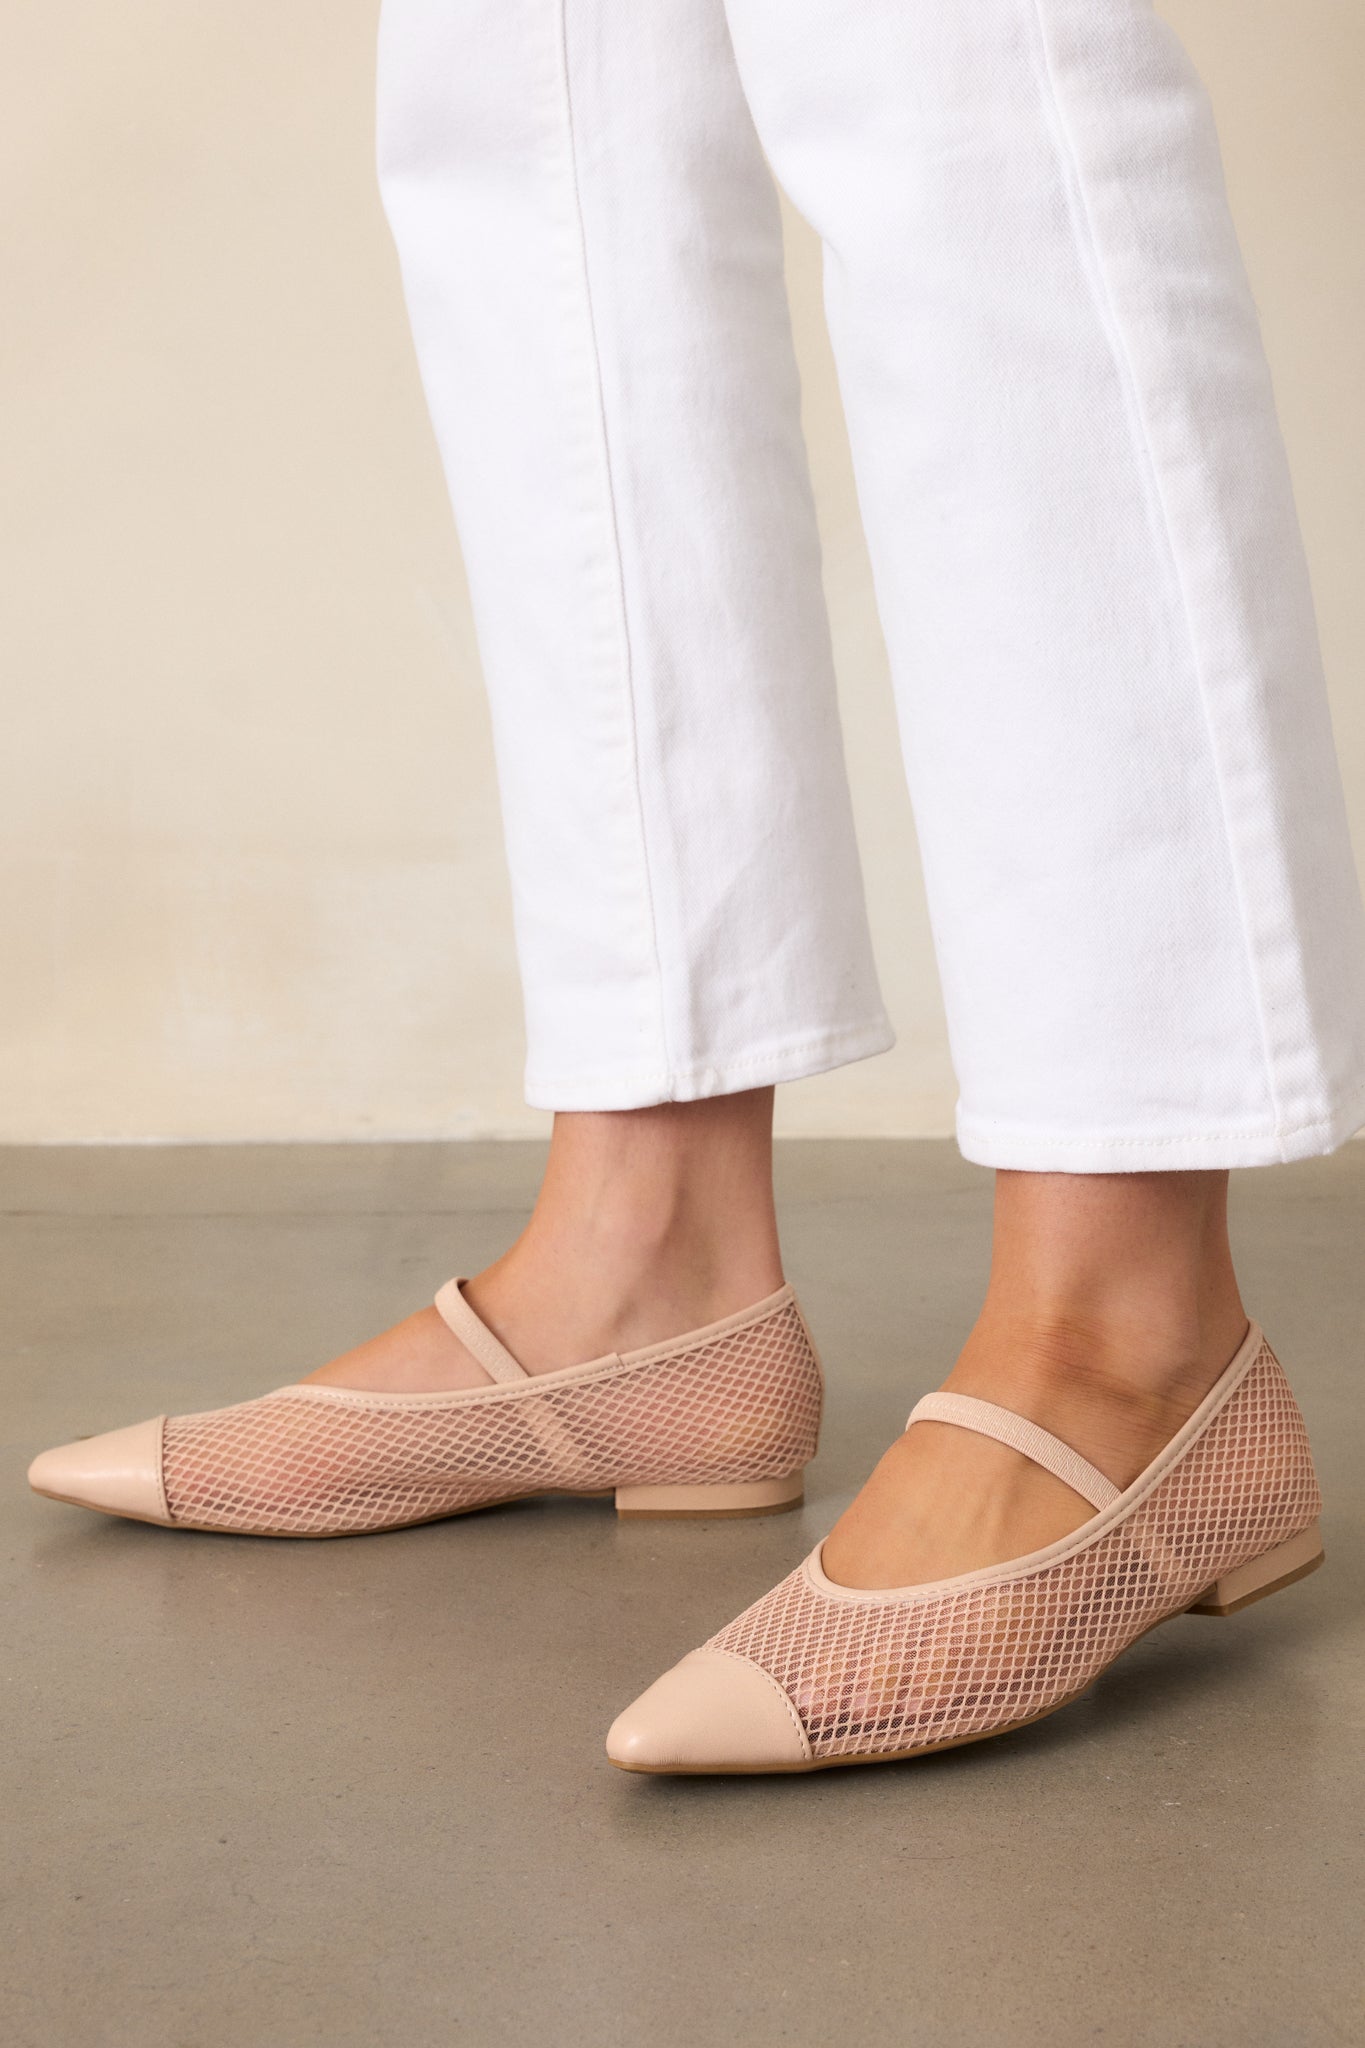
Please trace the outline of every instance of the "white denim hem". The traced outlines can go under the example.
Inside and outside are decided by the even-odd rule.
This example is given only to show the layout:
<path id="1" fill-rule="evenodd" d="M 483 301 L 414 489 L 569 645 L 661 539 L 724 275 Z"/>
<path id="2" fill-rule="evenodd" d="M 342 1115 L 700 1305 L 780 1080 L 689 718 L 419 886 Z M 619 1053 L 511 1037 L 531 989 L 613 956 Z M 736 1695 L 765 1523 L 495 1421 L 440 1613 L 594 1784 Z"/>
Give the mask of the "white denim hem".
<path id="1" fill-rule="evenodd" d="M 1195 1132 L 1144 1135 L 1129 1133 L 1074 1135 L 975 1118 L 958 1108 L 956 1137 L 964 1159 L 987 1167 L 1040 1172 L 1108 1173 L 1229 1169 L 1279 1164 L 1331 1153 L 1365 1125 L 1365 1082 L 1364 1078 L 1343 1092 L 1332 1114 L 1294 1128 L 1280 1129 L 1272 1125 Z"/>
<path id="2" fill-rule="evenodd" d="M 758 1053 L 717 1066 L 705 1065 L 663 1073 L 654 1067 L 646 1071 L 550 1078 L 526 1074 L 525 1097 L 529 1107 L 570 1111 L 634 1109 L 674 1101 L 693 1101 L 799 1080 L 883 1053 L 895 1045 L 895 1033 L 885 1015 L 862 1025 L 781 1042 Z"/>

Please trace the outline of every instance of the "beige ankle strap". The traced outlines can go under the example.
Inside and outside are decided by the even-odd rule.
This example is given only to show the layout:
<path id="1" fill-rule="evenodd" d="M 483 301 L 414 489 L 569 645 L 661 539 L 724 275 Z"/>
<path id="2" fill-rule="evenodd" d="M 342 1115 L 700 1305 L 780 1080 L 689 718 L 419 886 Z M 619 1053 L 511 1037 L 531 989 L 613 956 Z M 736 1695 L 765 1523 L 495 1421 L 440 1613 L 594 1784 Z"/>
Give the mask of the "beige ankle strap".
<path id="1" fill-rule="evenodd" d="M 520 1382 L 530 1376 L 473 1311 L 463 1292 L 465 1280 L 453 1277 L 435 1295 L 435 1306 L 449 1328 L 482 1365 L 495 1383 Z"/>
<path id="2" fill-rule="evenodd" d="M 1022 1453 L 1051 1473 L 1099 1511 L 1119 1497 L 1120 1488 L 1060 1439 L 1010 1410 L 973 1397 L 947 1392 L 934 1392 L 921 1399 L 909 1415 L 907 1428 L 920 1421 L 941 1421 L 974 1430 Z"/>

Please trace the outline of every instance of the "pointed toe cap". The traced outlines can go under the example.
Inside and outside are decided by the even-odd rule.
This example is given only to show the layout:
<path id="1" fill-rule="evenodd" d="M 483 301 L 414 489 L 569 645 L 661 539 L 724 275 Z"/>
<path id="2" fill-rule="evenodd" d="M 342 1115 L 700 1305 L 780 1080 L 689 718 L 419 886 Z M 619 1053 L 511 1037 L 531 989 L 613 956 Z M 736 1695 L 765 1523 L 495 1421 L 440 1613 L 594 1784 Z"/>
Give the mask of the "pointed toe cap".
<path id="1" fill-rule="evenodd" d="M 777 1682 L 750 1660 L 719 1650 L 695 1650 L 657 1680 L 617 1718 L 607 1737 L 607 1756 L 619 1767 L 633 1771 L 685 1774 L 797 1771 L 810 1763 L 811 1753 L 799 1715 Z"/>
<path id="2" fill-rule="evenodd" d="M 28 1471 L 29 1484 L 39 1494 L 117 1515 L 162 1523 L 170 1523 L 162 1480 L 162 1416 L 139 1424 L 48 1450 L 35 1458 Z"/>

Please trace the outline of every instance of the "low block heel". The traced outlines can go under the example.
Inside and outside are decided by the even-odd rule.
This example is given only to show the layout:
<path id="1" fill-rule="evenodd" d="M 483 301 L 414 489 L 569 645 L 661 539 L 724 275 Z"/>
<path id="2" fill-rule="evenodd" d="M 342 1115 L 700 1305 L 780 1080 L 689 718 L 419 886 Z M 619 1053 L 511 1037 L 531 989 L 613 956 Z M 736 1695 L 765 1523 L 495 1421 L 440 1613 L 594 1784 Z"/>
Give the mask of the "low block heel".
<path id="1" fill-rule="evenodd" d="M 1215 1582 L 1188 1611 L 1195 1614 L 1224 1617 L 1232 1614 L 1277 1591 L 1294 1583 L 1316 1570 L 1326 1559 L 1317 1522 L 1260 1557 L 1237 1568 Z"/>
<path id="2" fill-rule="evenodd" d="M 804 1500 L 803 1470 L 781 1478 L 730 1484 L 692 1485 L 639 1485 L 618 1487 L 615 1492 L 617 1515 L 624 1518 L 676 1518 L 687 1517 L 742 1518 L 778 1513 L 798 1508 Z"/>

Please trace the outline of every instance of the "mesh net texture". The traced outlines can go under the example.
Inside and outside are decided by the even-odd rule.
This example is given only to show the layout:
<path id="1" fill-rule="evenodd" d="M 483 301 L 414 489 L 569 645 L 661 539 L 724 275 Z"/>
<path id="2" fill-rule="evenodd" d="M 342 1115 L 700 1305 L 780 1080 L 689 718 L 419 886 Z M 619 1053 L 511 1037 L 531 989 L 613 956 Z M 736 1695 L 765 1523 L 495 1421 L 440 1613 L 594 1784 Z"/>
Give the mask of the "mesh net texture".
<path id="1" fill-rule="evenodd" d="M 1309 1527 L 1321 1506 L 1302 1418 L 1277 1360 L 1265 1345 L 1205 1431 L 1127 1517 L 1072 1554 L 1031 1573 L 946 1592 L 888 1600 L 831 1597 L 799 1569 L 710 1640 L 707 1647 L 738 1654 L 761 1666 L 784 1690 L 800 1714 L 815 1759 L 895 1753 L 962 1740 L 1042 1714 L 1078 1693 L 1151 1625 L 1193 1604 L 1219 1577 Z"/>
<path id="2" fill-rule="evenodd" d="M 788 1475 L 814 1456 L 821 1409 L 821 1373 L 798 1309 L 790 1299 L 755 1320 L 731 1326 L 691 1348 L 659 1348 L 553 1385 L 537 1379 L 465 1394 L 401 1399 L 299 1384 L 217 1411 L 167 1419 L 164 1441 L 164 1479 L 171 1518 L 184 1525 L 244 1533 L 330 1535 L 397 1527 L 545 1490 L 604 1491 L 619 1485 L 727 1484 Z"/>

